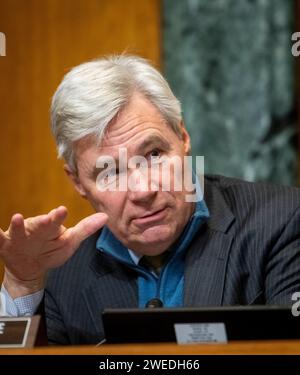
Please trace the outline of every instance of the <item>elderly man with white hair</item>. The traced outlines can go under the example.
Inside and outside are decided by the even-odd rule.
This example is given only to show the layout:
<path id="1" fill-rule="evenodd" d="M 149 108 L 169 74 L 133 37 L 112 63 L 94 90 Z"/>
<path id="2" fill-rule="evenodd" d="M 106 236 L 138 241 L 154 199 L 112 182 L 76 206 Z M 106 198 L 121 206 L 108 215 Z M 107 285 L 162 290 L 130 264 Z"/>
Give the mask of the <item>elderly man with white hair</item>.
<path id="1" fill-rule="evenodd" d="M 292 304 L 292 293 L 300 290 L 300 191 L 296 188 L 251 183 L 227 177 L 211 175 L 204 177 L 204 186 L 200 185 L 203 176 L 198 176 L 189 168 L 190 138 L 181 115 L 181 107 L 166 81 L 156 69 L 141 57 L 121 55 L 103 58 L 80 65 L 67 74 L 55 93 L 52 103 L 52 130 L 57 144 L 59 156 L 65 159 L 65 170 L 79 194 L 92 205 L 96 213 L 84 219 L 71 229 L 63 225 L 67 212 L 66 207 L 59 207 L 44 215 L 25 219 L 20 213 L 13 216 L 8 230 L 0 232 L 0 254 L 5 264 L 5 273 L 1 293 L 3 314 L 17 316 L 34 314 L 38 308 L 45 312 L 49 342 L 64 344 L 96 343 L 105 338 L 100 314 L 105 308 L 124 307 L 143 307 L 155 297 L 165 307 L 267 304 Z"/>

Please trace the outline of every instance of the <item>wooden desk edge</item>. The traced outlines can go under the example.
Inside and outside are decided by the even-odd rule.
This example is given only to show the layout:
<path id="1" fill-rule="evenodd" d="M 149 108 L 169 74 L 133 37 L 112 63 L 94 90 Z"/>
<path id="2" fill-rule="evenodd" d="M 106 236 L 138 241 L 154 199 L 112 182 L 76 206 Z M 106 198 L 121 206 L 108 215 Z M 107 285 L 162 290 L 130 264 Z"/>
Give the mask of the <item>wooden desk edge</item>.
<path id="1" fill-rule="evenodd" d="M 300 340 L 279 340 L 277 341 L 249 341 L 231 342 L 227 344 L 210 344 L 188 345 L 177 345 L 173 343 L 137 344 L 128 344 L 102 345 L 98 347 L 92 346 L 54 346 L 18 349 L 0 349 L 0 355 L 80 355 L 252 355 L 300 355 Z"/>

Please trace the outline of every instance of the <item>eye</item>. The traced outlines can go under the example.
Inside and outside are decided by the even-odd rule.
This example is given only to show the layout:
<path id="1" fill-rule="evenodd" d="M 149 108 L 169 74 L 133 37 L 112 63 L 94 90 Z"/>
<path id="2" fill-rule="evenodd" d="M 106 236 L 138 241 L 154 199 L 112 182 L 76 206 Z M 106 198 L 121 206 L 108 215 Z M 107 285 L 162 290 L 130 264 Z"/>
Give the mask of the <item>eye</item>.
<path id="1" fill-rule="evenodd" d="M 116 170 L 114 169 L 109 169 L 111 170 L 107 170 L 106 173 L 107 176 L 112 176 L 116 175 Z"/>
<path id="2" fill-rule="evenodd" d="M 149 153 L 150 157 L 156 158 L 161 156 L 161 151 L 158 149 L 154 149 Z"/>
<path id="3" fill-rule="evenodd" d="M 164 154 L 162 150 L 157 148 L 155 148 L 147 154 L 147 158 L 148 158 L 150 164 L 152 165 L 161 164 L 163 162 L 164 158 Z"/>
<path id="4" fill-rule="evenodd" d="M 109 170 L 105 170 L 100 173 L 98 177 L 100 181 L 101 180 L 106 182 L 110 179 L 116 178 L 119 173 L 118 169 L 111 169 Z"/>

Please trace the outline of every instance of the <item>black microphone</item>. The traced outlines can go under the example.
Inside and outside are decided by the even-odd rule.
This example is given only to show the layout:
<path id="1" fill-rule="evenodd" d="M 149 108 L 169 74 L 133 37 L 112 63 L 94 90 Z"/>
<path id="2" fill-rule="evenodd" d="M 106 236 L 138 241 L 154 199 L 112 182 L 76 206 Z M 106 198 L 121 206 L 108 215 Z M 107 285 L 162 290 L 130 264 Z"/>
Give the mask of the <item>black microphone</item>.
<path id="1" fill-rule="evenodd" d="M 145 307 L 148 308 L 158 308 L 163 307 L 163 302 L 158 298 L 154 298 L 152 299 L 151 299 L 146 303 Z"/>

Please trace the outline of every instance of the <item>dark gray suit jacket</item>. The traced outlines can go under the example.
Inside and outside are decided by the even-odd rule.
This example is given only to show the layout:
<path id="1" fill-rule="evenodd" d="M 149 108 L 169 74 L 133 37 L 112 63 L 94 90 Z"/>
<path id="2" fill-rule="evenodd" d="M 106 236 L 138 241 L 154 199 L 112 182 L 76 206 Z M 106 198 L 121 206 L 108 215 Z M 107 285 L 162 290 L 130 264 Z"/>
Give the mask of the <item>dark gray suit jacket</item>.
<path id="1" fill-rule="evenodd" d="M 212 217 L 200 230 L 188 249 L 185 262 L 184 306 L 271 304 L 292 304 L 291 295 L 296 291 L 300 291 L 300 189 L 263 184 L 256 184 L 219 176 L 206 176 L 205 181 L 205 200 Z M 45 295 L 45 306 L 49 341 L 62 344 L 98 343 L 104 336 L 101 315 L 103 308 L 138 307 L 136 276 L 134 272 L 110 257 L 96 250 L 95 245 L 99 232 L 84 241 L 74 256 L 63 266 L 50 273 Z"/>

